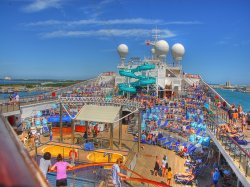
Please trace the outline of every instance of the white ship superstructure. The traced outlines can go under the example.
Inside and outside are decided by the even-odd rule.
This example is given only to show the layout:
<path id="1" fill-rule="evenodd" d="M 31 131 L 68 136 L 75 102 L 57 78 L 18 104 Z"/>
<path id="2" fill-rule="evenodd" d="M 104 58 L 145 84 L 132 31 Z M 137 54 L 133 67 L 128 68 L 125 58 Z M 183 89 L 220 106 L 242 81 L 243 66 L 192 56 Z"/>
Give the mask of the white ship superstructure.
<path id="1" fill-rule="evenodd" d="M 153 89 L 157 96 L 161 97 L 170 97 L 173 95 L 177 95 L 181 93 L 181 91 L 185 89 L 186 84 L 191 85 L 195 84 L 199 81 L 199 77 L 192 77 L 184 74 L 182 70 L 182 66 L 181 64 L 182 58 L 185 53 L 185 49 L 183 45 L 179 43 L 174 44 L 171 49 L 173 61 L 170 63 L 166 61 L 166 57 L 169 51 L 169 44 L 164 40 L 158 40 L 158 36 L 156 33 L 154 41 L 146 41 L 146 44 L 151 47 L 151 54 L 152 54 L 150 58 L 145 58 L 142 60 L 139 58 L 131 58 L 126 64 L 126 57 L 129 52 L 129 47 L 125 44 L 120 44 L 117 49 L 120 57 L 120 63 L 117 67 L 119 71 L 119 75 L 115 76 L 115 82 L 118 87 L 123 91 L 129 93 L 135 93 L 135 86 L 142 86 L 149 88 Z M 137 79 L 144 78 L 145 82 L 149 78 L 155 78 L 155 83 L 152 81 L 146 82 L 142 85 Z M 141 68 L 141 71 L 139 71 L 141 66 L 146 66 L 144 65 L 151 64 L 155 66 L 155 68 Z M 134 73 L 134 76 L 129 73 Z"/>

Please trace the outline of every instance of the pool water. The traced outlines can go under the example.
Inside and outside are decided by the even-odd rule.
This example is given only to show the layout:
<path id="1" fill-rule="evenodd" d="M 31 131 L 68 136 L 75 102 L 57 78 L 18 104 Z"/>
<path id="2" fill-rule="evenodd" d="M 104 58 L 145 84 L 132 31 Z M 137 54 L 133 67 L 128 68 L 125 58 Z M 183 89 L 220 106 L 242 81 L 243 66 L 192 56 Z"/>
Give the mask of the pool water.
<path id="1" fill-rule="evenodd" d="M 92 162 L 117 162 L 115 161 L 119 158 L 122 158 L 124 162 L 125 157 L 122 155 L 118 153 L 110 153 L 110 155 L 108 154 L 105 155 L 105 151 L 102 152 L 95 152 L 91 153 L 87 156 L 88 160 L 92 161 Z M 109 157 L 110 157 L 110 161 L 109 161 Z"/>
<path id="2" fill-rule="evenodd" d="M 57 157 L 58 154 L 61 154 L 65 159 L 65 157 L 68 158 L 69 156 L 69 152 L 73 149 L 69 147 L 64 147 L 52 145 L 50 146 L 48 146 L 42 149 L 42 151 L 43 153 L 48 152 L 50 152 L 52 157 Z M 77 150 L 76 151 L 77 153 Z"/>

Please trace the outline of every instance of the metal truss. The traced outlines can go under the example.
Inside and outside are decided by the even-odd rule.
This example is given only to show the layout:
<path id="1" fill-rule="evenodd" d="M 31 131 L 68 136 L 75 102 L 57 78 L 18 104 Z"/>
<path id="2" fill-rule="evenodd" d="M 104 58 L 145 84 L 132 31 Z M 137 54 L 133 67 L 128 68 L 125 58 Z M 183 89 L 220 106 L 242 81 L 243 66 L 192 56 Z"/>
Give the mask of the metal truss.
<path id="1" fill-rule="evenodd" d="M 141 109 L 145 107 L 140 103 L 140 102 L 128 100 L 128 99 L 108 98 L 98 97 L 60 97 L 59 100 L 60 102 L 65 104 L 72 103 L 79 103 L 90 104 L 106 106 L 111 106 L 109 105 L 116 106 L 120 106 L 125 107 L 125 108 L 134 110 L 137 109 Z"/>

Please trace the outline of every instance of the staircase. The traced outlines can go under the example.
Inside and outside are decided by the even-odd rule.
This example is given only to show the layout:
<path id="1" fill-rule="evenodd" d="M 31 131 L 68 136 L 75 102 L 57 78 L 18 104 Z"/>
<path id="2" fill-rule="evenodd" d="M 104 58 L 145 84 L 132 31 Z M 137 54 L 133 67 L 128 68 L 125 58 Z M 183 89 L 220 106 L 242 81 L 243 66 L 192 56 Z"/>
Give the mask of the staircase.
<path id="1" fill-rule="evenodd" d="M 136 125 L 136 121 L 134 118 L 130 120 L 127 131 L 128 134 L 134 134 L 138 132 L 138 126 Z"/>
<path id="2" fill-rule="evenodd" d="M 105 182 L 105 187 L 108 187 L 115 186 L 112 181 L 112 170 L 108 170 L 106 180 Z M 100 187 L 104 187 L 104 186 L 100 186 Z"/>
<path id="3" fill-rule="evenodd" d="M 199 83 L 199 79 L 198 79 L 184 78 L 184 79 L 191 87 L 194 83 L 195 85 L 198 81 Z"/>

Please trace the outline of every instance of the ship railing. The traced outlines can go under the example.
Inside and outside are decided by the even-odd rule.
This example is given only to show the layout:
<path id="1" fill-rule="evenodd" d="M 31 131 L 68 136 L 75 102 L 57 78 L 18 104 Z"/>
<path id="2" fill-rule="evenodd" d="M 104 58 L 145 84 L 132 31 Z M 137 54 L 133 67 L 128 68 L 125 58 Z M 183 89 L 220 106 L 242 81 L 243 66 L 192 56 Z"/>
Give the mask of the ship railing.
<path id="1" fill-rule="evenodd" d="M 78 87 L 82 85 L 87 85 L 97 80 L 99 78 L 95 78 L 93 79 L 85 80 L 85 81 L 71 85 L 67 87 L 61 88 L 40 94 L 37 94 L 37 95 L 20 98 L 19 101 L 22 104 L 20 105 L 27 103 L 35 103 L 43 101 L 48 101 L 52 100 L 57 99 L 58 94 L 59 95 L 63 94 L 66 91 L 71 90 Z M 8 99 L 3 99 L 0 104 L 11 105 L 13 105 L 11 104 L 16 102 L 14 101 L 10 102 Z M 56 96 L 52 96 L 52 93 L 55 93 Z"/>
<path id="2" fill-rule="evenodd" d="M 133 170 L 137 162 L 137 155 L 138 157 L 137 153 L 138 149 L 137 143 L 134 143 L 129 152 L 125 163 L 125 166 L 131 170 Z M 127 175 L 130 177 L 132 174 L 133 173 L 129 171 L 128 170 Z"/>
<path id="3" fill-rule="evenodd" d="M 134 176 L 130 178 L 121 186 L 133 185 L 140 186 L 144 185 L 149 186 L 167 186 L 167 185 L 154 181 L 147 179 L 141 175 L 133 171 L 136 164 L 137 154 L 137 143 L 134 143 L 129 149 L 129 151 L 119 150 L 112 150 L 105 146 L 101 147 L 95 145 L 95 150 L 90 151 L 86 151 L 78 144 L 79 142 L 84 143 L 78 139 L 83 137 L 76 137 L 74 144 L 67 143 L 61 144 L 56 143 L 58 142 L 48 142 L 43 144 L 37 145 L 35 153 L 36 153 L 35 158 L 36 162 L 39 163 L 39 159 L 43 156 L 38 153 L 37 149 L 43 149 L 47 147 L 53 147 L 53 151 L 51 161 L 53 163 L 55 163 L 57 154 L 61 154 L 64 160 L 69 162 L 76 167 L 68 171 L 68 181 L 70 185 L 74 184 L 74 186 L 83 186 L 79 183 L 85 184 L 87 186 L 104 186 L 113 183 L 110 182 L 111 174 L 111 168 L 114 163 L 119 156 L 125 160 L 126 160 L 124 166 L 121 166 L 121 172 L 129 176 Z M 54 184 L 56 180 L 54 173 L 49 173 L 48 179 L 51 184 Z M 77 152 L 77 156 L 73 161 L 69 154 L 70 150 Z M 105 144 L 109 145 L 109 139 L 102 139 L 106 142 Z M 92 142 L 91 137 L 88 141 Z M 98 140 L 102 140 L 99 137 Z"/>
<path id="4" fill-rule="evenodd" d="M 219 133 L 220 123 L 218 123 L 219 121 L 219 119 L 217 119 L 217 116 L 213 115 L 210 114 L 208 117 L 208 122 L 207 120 L 208 125 L 207 125 L 210 130 L 210 131 L 216 138 L 220 143 L 220 144 L 229 156 L 233 161 L 234 165 L 236 166 L 235 169 L 238 169 L 247 179 L 249 185 L 250 182 L 250 173 L 249 169 L 250 165 L 250 147 L 247 147 L 245 148 L 240 145 L 228 134 L 223 135 Z"/>
<path id="5" fill-rule="evenodd" d="M 114 186 L 112 182 L 112 177 L 111 179 L 112 173 L 111 168 L 114 163 L 110 162 L 102 162 L 100 163 L 86 163 L 80 164 L 69 170 L 68 169 L 68 174 L 72 176 L 68 177 L 70 185 L 70 186 L 74 186 L 79 187 L 83 185 L 84 184 L 89 187 L 100 186 Z M 160 187 L 170 187 L 169 185 L 144 178 L 140 175 L 133 171 L 123 166 L 120 166 L 121 172 L 122 173 L 126 174 L 128 171 L 134 173 L 132 174 L 136 177 L 122 178 L 121 184 L 123 187 L 136 186 Z M 80 177 L 79 178 L 77 174 L 81 172 L 87 174 L 93 173 L 95 175 L 95 179 L 94 181 L 87 179 L 86 180 L 86 175 L 84 178 Z"/>
<path id="6" fill-rule="evenodd" d="M 20 107 L 27 105 L 48 102 L 53 101 L 57 102 L 58 98 L 59 97 L 53 96 L 44 96 L 40 95 L 36 97 L 30 97 L 22 98 L 18 101 L 20 102 L 12 101 L 5 101 L 1 103 L 0 104 L 0 112 L 3 113 L 11 112 L 20 110 Z"/>
<path id="7" fill-rule="evenodd" d="M 0 104 L 0 112 L 4 113 L 9 112 L 20 110 L 20 106 L 22 106 L 32 104 L 47 102 L 52 101 L 57 101 L 59 96 L 61 95 L 68 90 L 73 90 L 71 89 L 77 88 L 82 85 L 93 85 L 95 81 L 96 81 L 100 78 L 98 77 L 96 78 L 90 79 L 67 87 L 66 88 L 62 88 L 41 94 L 33 96 L 20 98 L 19 101 L 20 102 L 11 101 L 10 103 L 10 101 L 6 99 L 1 101 Z M 54 97 L 52 93 L 56 93 L 54 95 Z"/>
<path id="8" fill-rule="evenodd" d="M 2 102 L 4 103 L 0 103 L 0 113 L 6 113 L 20 110 L 20 103 L 18 102 L 19 103 L 7 102 Z"/>
<path id="9" fill-rule="evenodd" d="M 197 74 L 184 74 L 184 76 L 183 74 L 184 78 L 191 78 L 200 79 L 200 76 Z"/>
<path id="10" fill-rule="evenodd" d="M 169 67 L 175 69 L 182 69 L 182 65 L 181 65 L 178 63 L 168 63 L 166 64 L 168 68 Z"/>
<path id="11" fill-rule="evenodd" d="M 250 183 L 250 172 L 248 171 L 250 166 L 250 147 L 245 146 L 245 147 L 238 144 L 229 134 L 223 135 L 219 133 L 220 124 L 224 124 L 229 122 L 227 110 L 232 106 L 209 85 L 200 77 L 201 83 L 202 84 L 206 86 L 208 90 L 206 90 L 208 98 L 209 96 L 211 100 L 209 103 L 209 114 L 207 120 L 209 130 L 208 130 L 211 134 L 217 140 L 218 144 L 217 146 L 222 148 L 223 151 L 230 159 L 227 160 L 234 171 L 238 178 L 242 183 L 244 185 L 249 185 Z M 218 106 L 218 99 L 221 103 L 225 101 L 226 105 L 227 106 Z"/>
<path id="12" fill-rule="evenodd" d="M 109 86 L 105 87 L 102 87 L 98 89 L 91 91 L 89 91 L 92 94 L 89 94 L 90 96 L 86 96 L 88 95 L 88 92 L 88 91 L 79 91 L 81 92 L 75 93 L 72 91 L 68 92 L 70 91 L 65 92 L 60 95 L 61 97 L 90 97 L 99 96 L 103 96 L 113 91 L 115 89 L 112 87 L 108 87 Z"/>
<path id="13" fill-rule="evenodd" d="M 71 90 L 75 89 L 82 86 L 83 85 L 87 85 L 91 84 L 89 85 L 94 84 L 92 83 L 96 81 L 100 78 L 98 76 L 97 78 L 89 79 L 82 82 L 77 83 L 69 86 L 57 89 L 50 92 L 48 93 L 51 94 L 54 92 L 58 95 L 60 95 L 65 92 Z"/>
<path id="14" fill-rule="evenodd" d="M 209 88 L 212 93 L 213 96 L 218 96 L 218 97 L 221 101 L 226 103 L 227 107 L 230 108 L 231 104 L 226 101 L 219 93 L 208 84 L 205 82 L 201 76 L 199 76 L 201 83 Z"/>
<path id="15" fill-rule="evenodd" d="M 42 95 L 40 95 L 36 97 L 29 97 L 20 99 L 20 101 L 19 102 L 21 106 L 31 104 L 40 103 L 50 101 L 54 101 L 58 99 L 58 97 L 56 96 Z"/>
<path id="16" fill-rule="evenodd" d="M 111 98 L 97 97 L 60 97 L 60 101 L 63 103 L 74 103 L 74 102 L 78 103 L 80 102 L 88 104 L 97 104 L 112 105 L 127 106 L 137 108 L 144 108 L 144 107 L 141 103 L 136 101 L 132 101 L 128 99 Z"/>
<path id="17" fill-rule="evenodd" d="M 0 136 L 1 148 L 1 152 L 0 156 L 1 160 L 1 168 L 5 168 L 0 170 L 1 180 L 1 186 L 29 186 L 46 187 L 50 186 L 44 176 L 40 170 L 38 166 L 31 157 L 12 128 L 7 120 L 0 113 L 0 130 L 1 138 Z"/>

